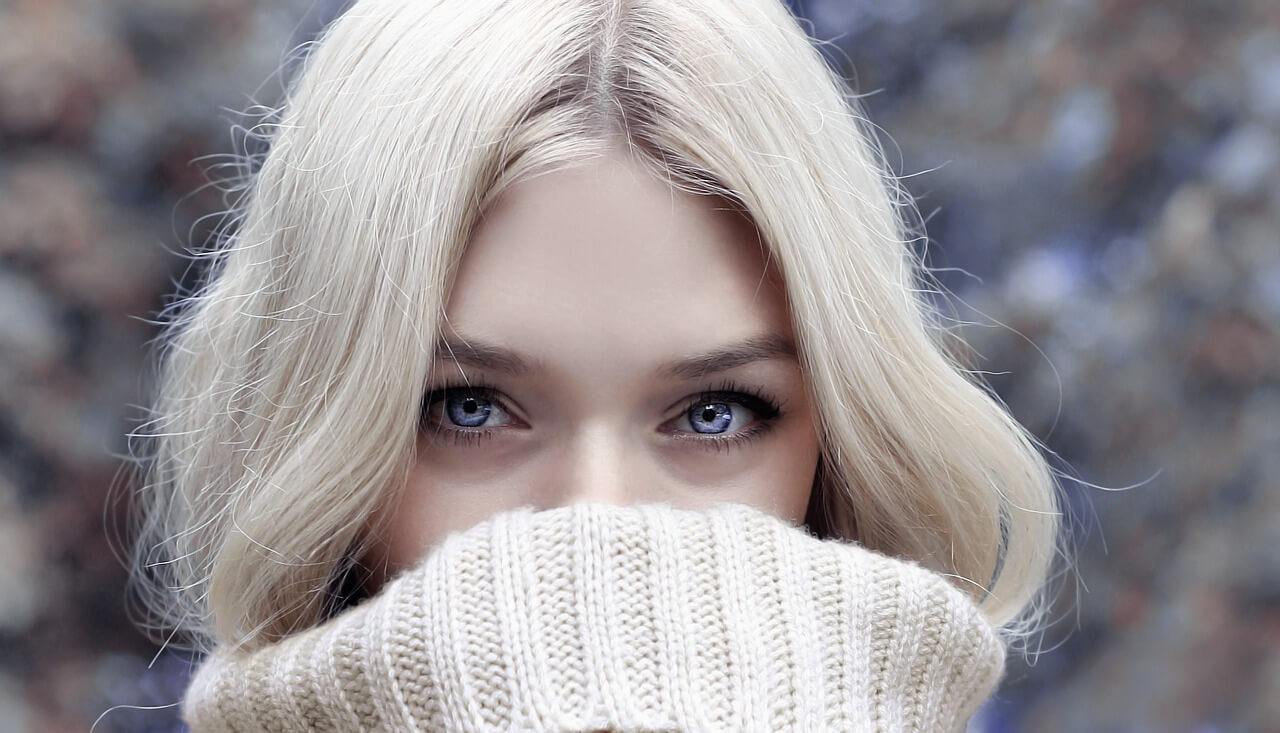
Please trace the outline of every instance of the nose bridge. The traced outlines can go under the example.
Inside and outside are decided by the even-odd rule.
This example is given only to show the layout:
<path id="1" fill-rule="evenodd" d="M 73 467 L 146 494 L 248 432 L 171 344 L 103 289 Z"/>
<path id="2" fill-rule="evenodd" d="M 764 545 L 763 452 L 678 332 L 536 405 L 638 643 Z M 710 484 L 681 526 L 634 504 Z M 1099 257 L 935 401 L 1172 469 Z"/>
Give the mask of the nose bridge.
<path id="1" fill-rule="evenodd" d="M 563 463 L 558 473 L 561 485 L 556 493 L 559 504 L 591 502 L 621 505 L 634 503 L 642 499 L 639 485 L 642 481 L 639 464 L 634 452 L 640 448 L 631 444 L 620 431 L 603 423 L 583 427 L 573 438 L 560 459 Z"/>

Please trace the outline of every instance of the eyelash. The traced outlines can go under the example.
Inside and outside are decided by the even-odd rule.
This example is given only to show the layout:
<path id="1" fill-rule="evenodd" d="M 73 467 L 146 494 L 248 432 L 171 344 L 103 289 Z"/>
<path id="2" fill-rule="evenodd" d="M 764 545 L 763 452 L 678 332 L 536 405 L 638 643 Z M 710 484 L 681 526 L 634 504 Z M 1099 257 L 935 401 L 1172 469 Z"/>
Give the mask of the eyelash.
<path id="1" fill-rule="evenodd" d="M 782 414 L 779 402 L 759 388 L 742 386 L 727 379 L 712 390 L 700 392 L 687 400 L 680 414 L 684 415 L 695 406 L 715 402 L 728 402 L 740 405 L 752 411 L 758 418 L 753 425 L 726 436 L 705 435 L 697 437 L 683 431 L 671 431 L 667 433 L 677 440 L 690 441 L 699 446 L 719 452 L 745 445 L 771 431 Z M 442 386 L 428 391 L 422 401 L 420 428 L 424 430 L 430 428 L 426 423 L 429 408 L 452 393 L 459 391 L 496 403 L 507 409 L 497 390 L 488 384 L 459 384 Z M 495 436 L 498 428 L 464 429 L 435 425 L 434 435 L 447 437 L 454 446 L 474 446 Z"/>

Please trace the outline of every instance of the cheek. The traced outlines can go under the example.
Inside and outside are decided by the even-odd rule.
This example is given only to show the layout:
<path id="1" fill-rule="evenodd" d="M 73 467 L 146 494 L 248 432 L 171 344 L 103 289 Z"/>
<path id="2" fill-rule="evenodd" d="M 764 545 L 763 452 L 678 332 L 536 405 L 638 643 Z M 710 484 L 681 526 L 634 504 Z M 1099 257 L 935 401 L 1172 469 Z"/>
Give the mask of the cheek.
<path id="1" fill-rule="evenodd" d="M 797 525 L 804 523 L 813 490 L 821 452 L 821 442 L 815 412 L 806 394 L 801 392 L 793 400 L 789 411 L 770 440 L 766 442 L 761 462 L 747 477 L 754 500 L 745 501 Z"/>
<path id="2" fill-rule="evenodd" d="M 706 454 L 701 452 L 669 458 L 665 465 L 669 473 L 684 489 L 673 495 L 675 505 L 696 508 L 723 502 L 743 503 L 782 518 L 797 526 L 804 524 L 819 460 L 820 444 L 816 432 L 805 422 L 796 421 L 779 429 L 761 445 L 739 452 Z"/>
<path id="3" fill-rule="evenodd" d="M 518 507 L 528 499 L 515 485 L 519 477 L 503 474 L 492 461 L 465 460 L 466 466 L 453 466 L 467 451 L 448 457 L 433 457 L 428 449 L 411 471 L 385 526 L 384 553 L 387 566 L 392 571 L 416 564 L 427 552 L 452 532 L 465 530 L 501 511 Z"/>
<path id="4" fill-rule="evenodd" d="M 776 515 L 798 525 L 804 522 L 814 484 L 820 452 L 820 444 L 815 430 L 810 425 L 806 424 L 780 437 L 777 456 L 769 472 L 774 478 L 770 486 L 763 487 L 773 498 L 776 503 Z"/>

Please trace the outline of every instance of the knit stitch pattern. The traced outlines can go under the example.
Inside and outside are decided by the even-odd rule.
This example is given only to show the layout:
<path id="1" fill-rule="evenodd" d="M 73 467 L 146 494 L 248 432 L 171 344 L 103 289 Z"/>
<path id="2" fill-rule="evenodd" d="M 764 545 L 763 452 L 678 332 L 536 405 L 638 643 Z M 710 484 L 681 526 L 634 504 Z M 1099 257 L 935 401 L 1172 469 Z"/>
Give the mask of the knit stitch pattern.
<path id="1" fill-rule="evenodd" d="M 958 731 L 994 689 L 1003 672 L 1005 646 L 971 600 L 936 573 L 848 542 L 821 540 L 770 515 L 735 503 L 692 512 L 663 505 L 617 506 L 578 504 L 545 511 L 511 510 L 448 538 L 421 562 L 386 585 L 376 596 L 323 624 L 256 651 L 217 650 L 200 666 L 184 701 L 184 715 L 194 733 L 332 731 Z"/>

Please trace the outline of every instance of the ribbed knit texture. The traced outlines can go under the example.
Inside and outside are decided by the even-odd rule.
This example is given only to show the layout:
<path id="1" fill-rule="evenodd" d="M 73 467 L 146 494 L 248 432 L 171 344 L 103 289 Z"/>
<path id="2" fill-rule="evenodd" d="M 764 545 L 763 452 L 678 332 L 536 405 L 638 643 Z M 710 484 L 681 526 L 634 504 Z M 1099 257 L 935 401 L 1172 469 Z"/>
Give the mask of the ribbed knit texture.
<path id="1" fill-rule="evenodd" d="M 584 503 L 540 512 L 524 509 L 503 513 L 445 540 L 422 563 L 388 583 L 377 596 L 325 623 L 253 653 L 217 651 L 199 668 L 184 701 L 184 714 L 194 733 L 277 731 L 957 731 L 993 691 L 1003 671 L 1004 645 L 970 599 L 935 573 L 847 542 L 823 541 L 758 510 L 730 503 L 700 512 L 653 505 L 620 507 Z"/>

